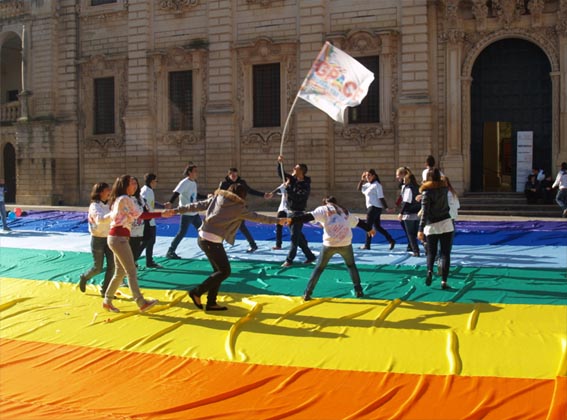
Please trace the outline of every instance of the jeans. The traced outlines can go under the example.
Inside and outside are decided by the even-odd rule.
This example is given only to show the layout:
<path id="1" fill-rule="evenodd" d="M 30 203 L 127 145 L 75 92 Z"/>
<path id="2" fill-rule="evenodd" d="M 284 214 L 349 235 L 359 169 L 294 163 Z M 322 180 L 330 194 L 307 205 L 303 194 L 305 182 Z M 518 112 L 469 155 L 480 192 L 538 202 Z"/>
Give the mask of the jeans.
<path id="1" fill-rule="evenodd" d="M 253 237 L 245 224 L 245 221 L 243 220 L 239 228 L 240 231 L 245 237 L 251 247 L 255 247 L 257 246 Z"/>
<path id="2" fill-rule="evenodd" d="M 231 275 L 231 267 L 226 252 L 222 243 L 211 242 L 198 237 L 198 245 L 207 257 L 214 271 L 209 277 L 198 286 L 192 290 L 192 291 L 199 296 L 207 292 L 207 306 L 211 306 L 216 304 L 218 292 L 222 282 Z"/>
<path id="3" fill-rule="evenodd" d="M 412 250 L 412 252 L 419 255 L 419 247 L 417 238 L 417 234 L 419 229 L 419 225 L 420 221 L 418 220 L 403 220 L 408 241 Z"/>
<path id="4" fill-rule="evenodd" d="M 6 210 L 5 203 L 6 202 L 2 201 L 0 203 L 0 214 L 2 222 L 3 228 L 4 229 L 8 229 L 7 218 L 7 214 Z"/>
<path id="5" fill-rule="evenodd" d="M 352 245 L 337 247 L 331 247 L 323 246 L 315 267 L 304 293 L 305 296 L 310 297 L 322 273 L 333 255 L 338 254 L 344 259 L 350 274 L 356 292 L 361 292 L 362 290 L 360 282 L 360 277 L 355 263 Z"/>
<path id="6" fill-rule="evenodd" d="M 567 210 L 567 188 L 562 188 L 564 189 L 559 189 L 556 196 L 556 203 L 560 206 L 563 211 Z"/>
<path id="7" fill-rule="evenodd" d="M 185 236 L 190 225 L 193 225 L 197 230 L 201 227 L 202 221 L 199 215 L 198 214 L 194 215 L 182 215 L 178 232 L 172 242 L 169 248 L 168 252 L 175 252 L 178 246 L 181 241 Z"/>
<path id="8" fill-rule="evenodd" d="M 276 246 L 281 248 L 282 244 L 283 226 L 278 224 L 276 224 Z M 285 211 L 280 211 L 276 214 L 278 218 L 286 218 L 287 216 L 287 212 Z"/>
<path id="9" fill-rule="evenodd" d="M 382 208 L 373 206 L 367 207 L 366 223 L 370 226 L 375 228 L 375 230 L 383 235 L 389 243 L 393 242 L 393 238 L 381 225 L 381 221 L 380 219 L 382 211 Z M 370 248 L 372 237 L 367 235 L 365 245 L 368 248 Z"/>
<path id="10" fill-rule="evenodd" d="M 291 246 L 286 261 L 290 263 L 294 260 L 297 253 L 297 247 L 301 248 L 307 259 L 308 260 L 315 260 L 315 256 L 309 248 L 308 243 L 302 231 L 303 223 L 294 222 L 291 227 Z M 290 217 L 297 216 L 304 214 L 304 212 L 302 211 L 294 211 Z"/>
<path id="11" fill-rule="evenodd" d="M 115 271 L 115 265 L 113 252 L 108 245 L 106 237 L 99 237 L 91 236 L 91 250 L 93 258 L 93 267 L 82 275 L 87 281 L 103 271 L 103 262 L 106 257 L 106 269 L 104 279 L 102 286 L 102 293 L 106 293 L 105 292 Z"/>
<path id="12" fill-rule="evenodd" d="M 447 232 L 442 234 L 430 235 L 426 236 L 427 258 L 427 267 L 428 271 L 433 272 L 433 269 L 437 255 L 438 244 L 440 244 L 440 254 L 439 258 L 441 266 L 442 281 L 446 281 L 448 277 L 450 265 L 450 257 L 454 235 L 454 231 L 452 232 Z"/>
<path id="13" fill-rule="evenodd" d="M 128 276 L 128 284 L 133 298 L 140 307 L 143 303 L 143 296 L 139 288 L 137 277 L 137 271 L 131 248 L 129 242 L 129 237 L 123 236 L 108 236 L 108 244 L 114 255 L 116 269 L 105 294 L 105 302 L 111 302 L 117 290 L 120 286 L 125 276 Z"/>

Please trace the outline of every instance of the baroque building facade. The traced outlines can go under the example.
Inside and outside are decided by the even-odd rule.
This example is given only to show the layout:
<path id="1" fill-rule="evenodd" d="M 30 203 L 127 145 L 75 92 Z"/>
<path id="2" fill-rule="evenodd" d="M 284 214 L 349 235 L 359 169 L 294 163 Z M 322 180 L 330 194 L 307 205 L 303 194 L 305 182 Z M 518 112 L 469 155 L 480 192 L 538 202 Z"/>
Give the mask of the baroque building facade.
<path id="1" fill-rule="evenodd" d="M 236 166 L 254 188 L 270 191 L 279 185 L 275 167 L 285 122 L 301 83 L 326 40 L 373 68 L 376 77 L 366 103 L 349 113 L 344 124 L 339 124 L 308 103 L 299 100 L 290 118 L 282 149 L 288 169 L 296 162 L 306 162 L 313 182 L 312 206 L 331 193 L 350 206 L 363 208 L 361 196 L 355 189 L 363 169 L 376 168 L 390 202 L 396 199 L 399 187 L 394 175 L 398 166 L 409 166 L 419 179 L 426 156 L 432 153 L 459 192 L 514 189 L 518 130 L 533 133 L 533 164 L 555 174 L 559 162 L 567 161 L 567 0 L 360 0 L 353 2 L 330 0 L 10 0 L 0 2 L 0 93 L 1 123 L 0 130 L 1 170 L 8 189 L 7 201 L 29 204 L 87 204 L 91 185 L 127 173 L 142 177 L 145 172 L 156 172 L 159 178 L 158 197 L 166 199 L 189 161 L 198 166 L 201 192 L 212 191 L 229 168 Z"/>

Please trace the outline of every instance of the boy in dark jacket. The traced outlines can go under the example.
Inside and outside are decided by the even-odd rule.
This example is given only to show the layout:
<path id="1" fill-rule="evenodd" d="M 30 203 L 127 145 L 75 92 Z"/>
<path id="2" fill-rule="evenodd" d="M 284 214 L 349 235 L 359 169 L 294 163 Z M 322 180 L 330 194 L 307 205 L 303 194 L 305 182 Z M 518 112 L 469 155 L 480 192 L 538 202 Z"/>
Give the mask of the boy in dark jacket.
<path id="1" fill-rule="evenodd" d="M 283 171 L 283 156 L 278 156 L 279 163 L 277 169 L 279 177 L 285 180 L 285 186 L 287 194 L 288 206 L 290 213 L 290 217 L 296 217 L 302 215 L 305 211 L 310 192 L 311 179 L 306 174 L 308 169 L 306 164 L 296 164 L 291 175 Z M 297 252 L 297 248 L 300 247 L 306 257 L 305 264 L 309 264 L 315 261 L 316 257 L 308 247 L 308 243 L 302 231 L 303 223 L 299 222 L 291 225 L 291 247 L 285 262 L 282 264 L 282 268 L 291 266 Z"/>

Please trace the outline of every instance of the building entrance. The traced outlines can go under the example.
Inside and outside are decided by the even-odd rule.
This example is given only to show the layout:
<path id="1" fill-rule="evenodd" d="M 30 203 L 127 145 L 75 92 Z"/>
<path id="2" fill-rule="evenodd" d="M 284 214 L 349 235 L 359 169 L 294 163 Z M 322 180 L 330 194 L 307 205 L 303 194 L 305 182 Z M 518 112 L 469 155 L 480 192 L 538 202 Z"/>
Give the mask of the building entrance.
<path id="1" fill-rule="evenodd" d="M 515 190 L 516 180 L 516 143 L 518 131 L 533 131 L 533 161 L 532 166 L 544 169 L 548 174 L 552 169 L 552 104 L 550 71 L 551 67 L 548 59 L 542 50 L 533 43 L 518 39 L 505 39 L 491 44 L 477 58 L 472 71 L 471 100 L 471 191 L 500 191 Z"/>

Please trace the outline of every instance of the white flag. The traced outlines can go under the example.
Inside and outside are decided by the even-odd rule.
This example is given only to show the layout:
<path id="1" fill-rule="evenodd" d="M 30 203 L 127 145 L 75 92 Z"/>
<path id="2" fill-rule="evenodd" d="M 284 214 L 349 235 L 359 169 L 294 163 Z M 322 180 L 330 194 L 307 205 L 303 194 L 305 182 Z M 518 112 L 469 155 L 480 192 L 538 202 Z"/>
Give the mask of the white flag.
<path id="1" fill-rule="evenodd" d="M 367 94 L 370 85 L 374 79 L 374 74 L 356 60 L 341 50 L 326 42 L 312 66 L 297 95 L 326 113 L 337 122 L 344 123 L 344 111 L 347 106 L 353 107 L 359 105 Z"/>

